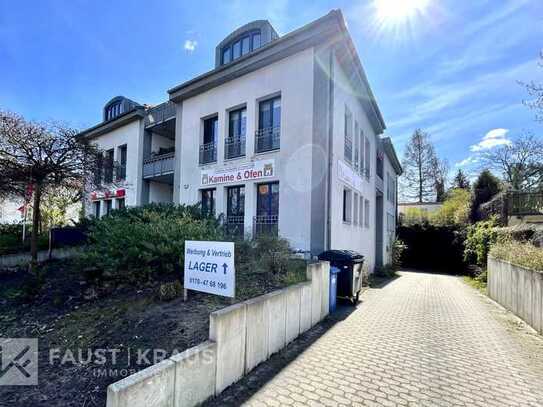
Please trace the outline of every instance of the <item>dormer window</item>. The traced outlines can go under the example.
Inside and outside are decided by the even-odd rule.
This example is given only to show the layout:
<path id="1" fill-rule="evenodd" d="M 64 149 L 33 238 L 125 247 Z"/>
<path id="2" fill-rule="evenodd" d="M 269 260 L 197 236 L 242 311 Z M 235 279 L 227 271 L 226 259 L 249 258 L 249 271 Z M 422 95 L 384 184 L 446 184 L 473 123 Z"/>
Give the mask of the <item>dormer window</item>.
<path id="1" fill-rule="evenodd" d="M 245 32 L 222 48 L 222 59 L 221 63 L 226 64 L 237 59 L 246 54 L 260 47 L 261 45 L 261 35 L 260 30 L 252 30 L 254 31 Z"/>
<path id="2" fill-rule="evenodd" d="M 122 112 L 122 106 L 121 102 L 116 102 L 118 103 L 111 104 L 106 110 L 106 120 L 111 120 L 115 118 L 121 114 Z"/>

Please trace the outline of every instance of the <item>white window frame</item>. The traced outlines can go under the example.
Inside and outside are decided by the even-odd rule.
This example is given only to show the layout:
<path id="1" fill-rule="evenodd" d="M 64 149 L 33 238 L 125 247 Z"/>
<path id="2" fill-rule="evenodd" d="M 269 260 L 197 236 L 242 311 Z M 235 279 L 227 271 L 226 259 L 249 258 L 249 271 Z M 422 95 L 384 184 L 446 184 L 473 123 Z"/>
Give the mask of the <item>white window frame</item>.
<path id="1" fill-rule="evenodd" d="M 358 207 L 359 201 L 359 197 L 358 193 L 354 192 L 353 197 L 353 215 L 352 217 L 353 221 L 353 225 L 358 225 L 359 219 L 359 211 Z"/>
<path id="2" fill-rule="evenodd" d="M 364 197 L 361 195 L 360 194 L 359 201 L 359 226 L 362 227 L 363 227 L 364 223 Z"/>
<path id="3" fill-rule="evenodd" d="M 370 201 L 367 199 L 365 199 L 364 202 L 364 225 L 366 228 L 370 228 Z"/>

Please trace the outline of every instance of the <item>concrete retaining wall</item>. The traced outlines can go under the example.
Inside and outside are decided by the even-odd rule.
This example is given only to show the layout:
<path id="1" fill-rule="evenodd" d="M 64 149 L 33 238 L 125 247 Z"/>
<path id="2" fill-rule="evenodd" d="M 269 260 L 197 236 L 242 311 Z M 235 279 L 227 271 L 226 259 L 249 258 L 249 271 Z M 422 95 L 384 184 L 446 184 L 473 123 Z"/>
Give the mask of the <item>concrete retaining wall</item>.
<path id="1" fill-rule="evenodd" d="M 31 261 L 31 255 L 28 253 L 19 253 L 15 254 L 5 255 L 0 256 L 0 269 L 6 268 L 11 268 L 19 266 L 23 266 L 27 264 Z M 52 259 L 58 259 L 68 258 L 77 254 L 81 249 L 77 248 L 70 247 L 68 248 L 62 248 L 54 249 L 52 253 Z M 49 259 L 49 254 L 48 250 L 38 251 L 38 261 L 43 262 Z"/>
<path id="2" fill-rule="evenodd" d="M 488 260 L 488 295 L 497 302 L 517 315 L 541 334 L 543 334 L 543 272 L 527 269 L 504 261 L 489 257 Z"/>
<path id="3" fill-rule="evenodd" d="M 329 292 L 329 263 L 321 262 L 309 265 L 307 271 L 308 281 L 227 307 L 210 315 L 210 325 L 209 340 L 167 360 L 128 377 L 108 387 L 107 407 L 192 407 L 221 392 L 304 332 L 328 316 Z"/>

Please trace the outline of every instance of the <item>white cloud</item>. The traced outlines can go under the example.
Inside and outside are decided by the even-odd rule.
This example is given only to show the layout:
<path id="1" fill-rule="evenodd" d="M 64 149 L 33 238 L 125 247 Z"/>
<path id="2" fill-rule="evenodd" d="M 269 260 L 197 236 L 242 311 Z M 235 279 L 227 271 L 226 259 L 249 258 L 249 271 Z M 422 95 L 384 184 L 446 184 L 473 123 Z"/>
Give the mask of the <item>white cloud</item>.
<path id="1" fill-rule="evenodd" d="M 495 147 L 503 145 L 510 145 L 512 141 L 507 138 L 508 131 L 510 130 L 501 128 L 497 128 L 487 132 L 480 142 L 476 144 L 471 146 L 470 149 L 473 152 L 477 152 L 494 148 Z"/>
<path id="2" fill-rule="evenodd" d="M 460 167 L 458 168 L 464 167 L 468 167 L 479 162 L 479 160 L 480 160 L 478 156 L 470 156 L 465 159 L 455 164 L 455 167 Z"/>
<path id="3" fill-rule="evenodd" d="M 189 52 L 194 52 L 198 44 L 196 40 L 191 40 L 187 39 L 184 44 L 184 49 Z"/>

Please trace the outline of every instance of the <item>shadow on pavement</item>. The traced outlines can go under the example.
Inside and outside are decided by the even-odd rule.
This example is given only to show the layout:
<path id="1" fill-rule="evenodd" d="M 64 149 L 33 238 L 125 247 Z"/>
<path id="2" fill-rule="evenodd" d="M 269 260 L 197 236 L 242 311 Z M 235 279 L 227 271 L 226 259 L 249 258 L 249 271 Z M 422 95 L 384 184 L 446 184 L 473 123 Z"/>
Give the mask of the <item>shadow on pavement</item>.
<path id="1" fill-rule="evenodd" d="M 201 405 L 206 407 L 215 406 L 238 406 L 248 400 L 300 355 L 336 324 L 347 318 L 356 308 L 346 302 L 338 302 L 336 311 L 307 332 L 301 335 L 281 351 L 274 355 L 269 359 L 258 366 L 246 376 L 236 383 L 232 385 L 215 398 L 209 400 Z"/>

